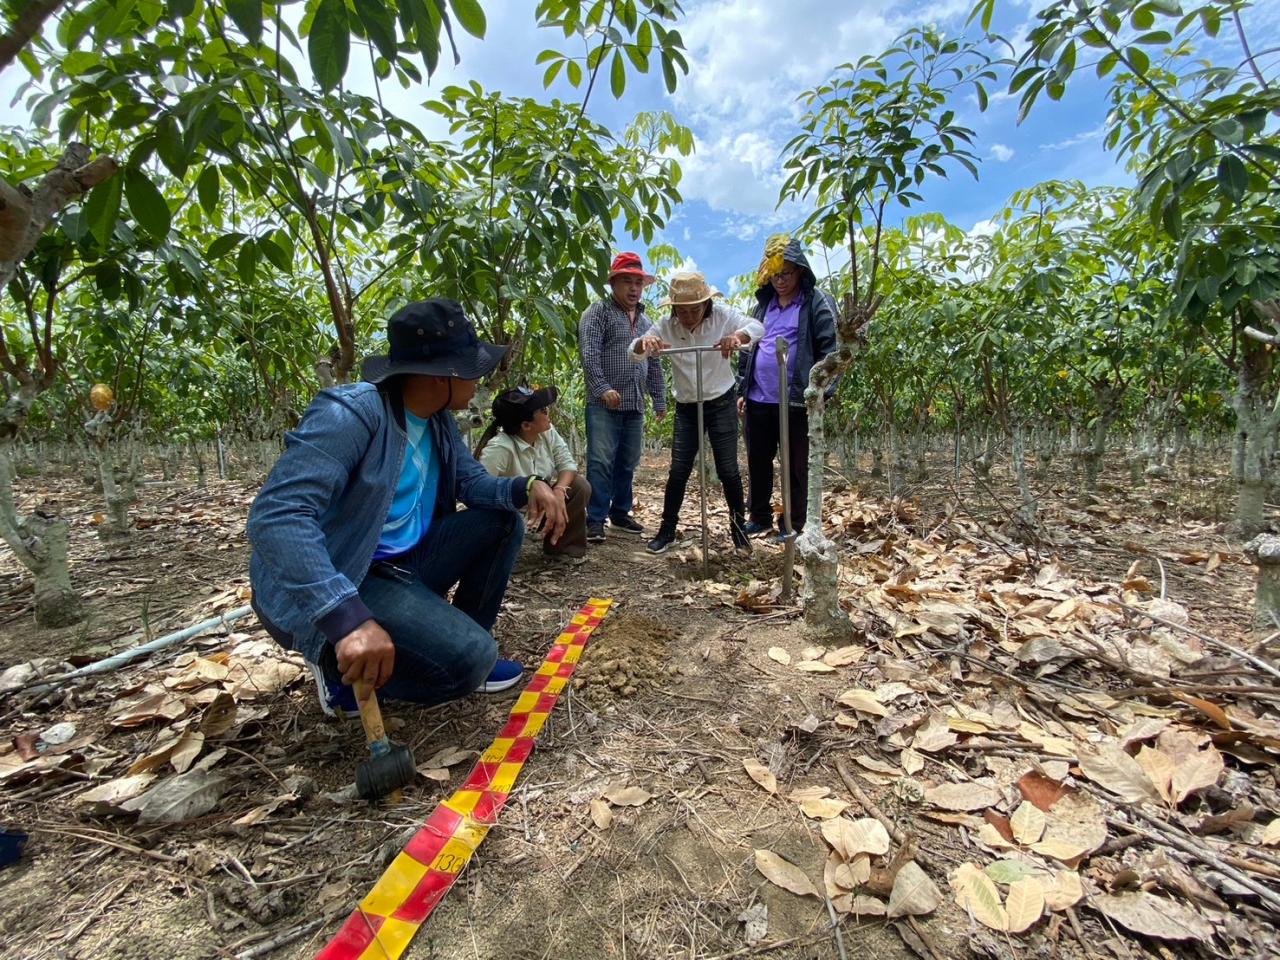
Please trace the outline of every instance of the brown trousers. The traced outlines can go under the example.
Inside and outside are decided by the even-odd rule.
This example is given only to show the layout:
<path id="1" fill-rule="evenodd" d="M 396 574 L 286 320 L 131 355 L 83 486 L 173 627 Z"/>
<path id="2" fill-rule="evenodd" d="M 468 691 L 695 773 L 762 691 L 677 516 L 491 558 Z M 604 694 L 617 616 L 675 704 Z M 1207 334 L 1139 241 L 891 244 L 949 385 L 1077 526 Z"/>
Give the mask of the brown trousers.
<path id="1" fill-rule="evenodd" d="M 586 509 L 591 493 L 591 486 L 582 474 L 578 474 L 572 482 L 566 501 L 568 522 L 558 544 L 552 544 L 547 535 L 543 541 L 543 552 L 549 554 L 561 554 L 576 558 L 585 556 L 587 547 L 586 530 Z M 556 478 L 552 478 L 547 482 L 554 484 Z"/>

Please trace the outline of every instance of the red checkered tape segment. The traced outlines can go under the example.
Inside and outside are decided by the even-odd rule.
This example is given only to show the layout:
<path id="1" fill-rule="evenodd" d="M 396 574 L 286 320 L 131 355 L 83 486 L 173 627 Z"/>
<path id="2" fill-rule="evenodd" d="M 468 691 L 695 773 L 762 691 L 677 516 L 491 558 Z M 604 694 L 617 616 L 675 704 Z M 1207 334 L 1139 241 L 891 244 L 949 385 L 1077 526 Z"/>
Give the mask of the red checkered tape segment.
<path id="1" fill-rule="evenodd" d="M 571 676 L 588 639 L 610 608 L 612 600 L 590 599 L 561 634 L 511 710 L 508 721 L 459 789 L 432 812 L 423 826 L 405 846 L 330 942 L 317 955 L 318 960 L 395 960 L 402 955 L 417 930 L 444 897 L 497 818 L 533 746 L 534 741 Z"/>

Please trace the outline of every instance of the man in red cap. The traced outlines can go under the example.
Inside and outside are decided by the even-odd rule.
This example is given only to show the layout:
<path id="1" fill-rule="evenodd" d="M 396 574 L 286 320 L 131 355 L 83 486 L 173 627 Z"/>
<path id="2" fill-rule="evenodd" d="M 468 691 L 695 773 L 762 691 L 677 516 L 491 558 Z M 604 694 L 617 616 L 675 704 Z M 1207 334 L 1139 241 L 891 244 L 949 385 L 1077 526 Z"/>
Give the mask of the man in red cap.
<path id="1" fill-rule="evenodd" d="M 640 536 L 644 528 L 632 518 L 634 474 L 642 451 L 645 393 L 651 397 L 656 416 L 661 420 L 666 411 L 665 384 L 657 356 L 638 364 L 629 356 L 631 343 L 654 332 L 641 301 L 643 289 L 655 279 L 643 270 L 641 258 L 633 252 L 623 252 L 613 260 L 608 278 L 612 295 L 585 310 L 579 325 L 579 350 L 586 381 L 587 409 L 588 479 L 592 489 L 587 511 L 587 542 L 603 543 L 605 519 L 617 531 Z"/>

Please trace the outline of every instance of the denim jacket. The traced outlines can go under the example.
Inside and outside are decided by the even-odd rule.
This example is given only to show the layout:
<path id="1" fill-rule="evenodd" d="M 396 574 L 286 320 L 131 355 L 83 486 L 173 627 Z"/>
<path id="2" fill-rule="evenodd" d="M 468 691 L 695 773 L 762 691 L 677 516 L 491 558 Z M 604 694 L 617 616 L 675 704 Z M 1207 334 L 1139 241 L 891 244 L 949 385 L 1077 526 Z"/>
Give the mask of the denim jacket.
<path id="1" fill-rule="evenodd" d="M 252 547 L 250 572 L 254 609 L 273 638 L 318 663 L 325 643 L 335 643 L 372 616 L 356 591 L 369 569 L 393 497 L 407 447 L 403 404 L 398 389 L 381 391 L 371 383 L 357 383 L 320 391 L 296 429 L 286 434 L 284 450 L 250 508 L 246 531 Z M 458 500 L 471 508 L 520 509 L 526 504 L 525 478 L 494 478 L 470 454 L 450 413 L 445 409 L 427 421 L 442 462 L 434 515 L 454 512 Z"/>

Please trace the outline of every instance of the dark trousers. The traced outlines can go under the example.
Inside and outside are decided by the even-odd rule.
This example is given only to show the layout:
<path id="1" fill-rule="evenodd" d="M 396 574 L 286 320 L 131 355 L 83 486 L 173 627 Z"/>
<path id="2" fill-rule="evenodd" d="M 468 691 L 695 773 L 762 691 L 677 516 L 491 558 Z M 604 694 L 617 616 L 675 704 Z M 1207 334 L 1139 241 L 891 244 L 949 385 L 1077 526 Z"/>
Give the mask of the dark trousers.
<path id="1" fill-rule="evenodd" d="M 586 529 L 586 508 L 591 495 L 591 484 L 579 473 L 572 482 L 566 501 L 566 507 L 568 522 L 557 544 L 551 544 L 548 533 L 543 539 L 543 552 L 547 554 L 561 554 L 576 558 L 585 556 L 587 548 Z M 553 486 L 557 479 L 552 477 L 546 481 Z"/>
<path id="2" fill-rule="evenodd" d="M 392 677 L 379 693 L 382 697 L 432 705 L 463 697 L 475 691 L 487 677 L 497 658 L 497 645 L 491 634 L 523 536 L 524 522 L 516 511 L 470 509 L 436 517 L 423 540 L 409 553 L 375 563 L 357 591 L 396 647 Z M 333 645 L 325 645 L 322 666 L 330 680 L 339 679 Z M 452 604 L 444 598 L 456 583 Z"/>
<path id="3" fill-rule="evenodd" d="M 717 476 L 722 486 L 731 518 L 742 518 L 745 509 L 743 484 L 740 473 L 737 455 L 738 432 L 735 395 L 732 390 L 721 397 L 703 402 L 704 431 L 710 442 Z M 695 465 L 700 443 L 697 426 L 697 403 L 677 403 L 675 407 L 671 463 L 665 490 L 662 520 L 664 526 L 674 527 L 678 521 L 679 511 L 685 497 L 688 482 Z"/>
<path id="4" fill-rule="evenodd" d="M 772 497 L 774 474 L 774 461 L 779 452 L 780 430 L 778 404 L 762 403 L 747 399 L 744 428 L 750 492 L 749 519 L 761 525 L 771 525 L 773 521 Z M 809 448 L 807 414 L 804 409 L 791 406 L 789 410 L 789 441 L 791 509 L 790 516 L 793 532 L 803 531 L 807 515 L 807 485 Z"/>

